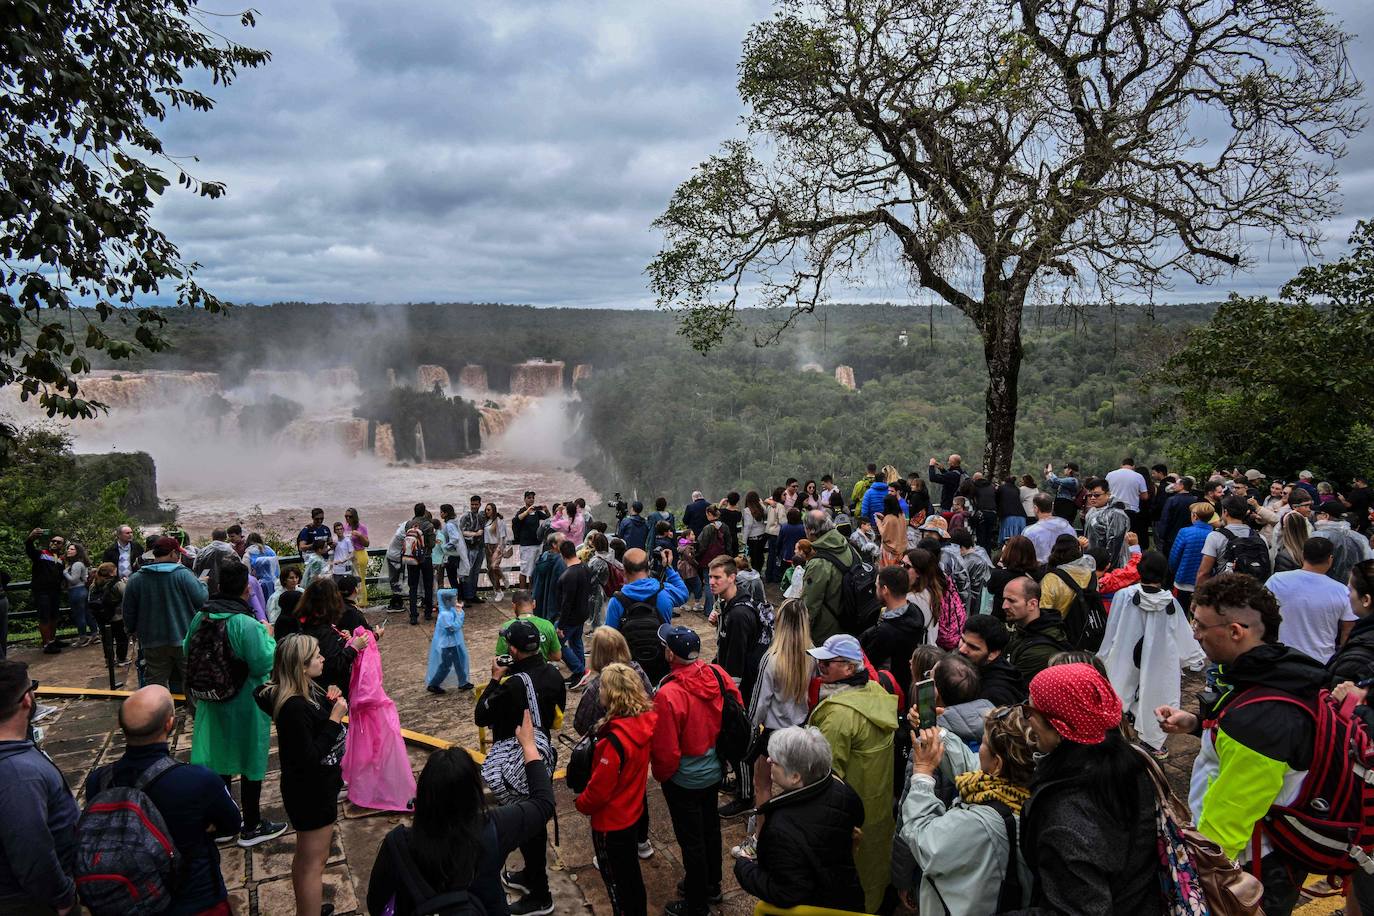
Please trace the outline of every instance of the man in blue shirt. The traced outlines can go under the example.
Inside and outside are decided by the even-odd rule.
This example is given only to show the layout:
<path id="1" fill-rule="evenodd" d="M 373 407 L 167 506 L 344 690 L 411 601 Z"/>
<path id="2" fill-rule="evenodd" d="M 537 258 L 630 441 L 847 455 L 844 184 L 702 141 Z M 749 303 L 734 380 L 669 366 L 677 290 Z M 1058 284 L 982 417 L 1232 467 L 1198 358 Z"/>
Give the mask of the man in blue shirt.
<path id="1" fill-rule="evenodd" d="M 302 555 L 313 549 L 314 544 L 318 539 L 323 539 L 332 543 L 333 539 L 331 529 L 324 524 L 324 509 L 314 507 L 311 511 L 311 524 L 303 527 L 298 535 L 298 548 Z"/>

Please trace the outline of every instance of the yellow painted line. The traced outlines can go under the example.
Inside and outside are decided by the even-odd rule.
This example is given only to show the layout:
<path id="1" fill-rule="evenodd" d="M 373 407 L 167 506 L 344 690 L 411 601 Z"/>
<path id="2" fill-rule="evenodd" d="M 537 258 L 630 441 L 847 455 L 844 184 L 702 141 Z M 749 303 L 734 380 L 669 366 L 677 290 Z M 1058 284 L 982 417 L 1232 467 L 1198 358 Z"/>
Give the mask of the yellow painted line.
<path id="1" fill-rule="evenodd" d="M 131 695 L 132 691 L 95 688 L 81 688 L 40 685 L 36 692 L 38 696 L 60 698 L 124 699 Z M 453 742 L 423 733 L 403 728 L 400 732 L 404 740 L 413 744 L 435 750 L 445 750 L 456 746 Z M 478 764 L 483 763 L 486 755 L 480 751 L 465 748 Z M 555 780 L 564 778 L 565 770 L 559 769 L 552 775 Z M 173 699 L 184 703 L 185 697 L 181 694 L 173 694 Z"/>

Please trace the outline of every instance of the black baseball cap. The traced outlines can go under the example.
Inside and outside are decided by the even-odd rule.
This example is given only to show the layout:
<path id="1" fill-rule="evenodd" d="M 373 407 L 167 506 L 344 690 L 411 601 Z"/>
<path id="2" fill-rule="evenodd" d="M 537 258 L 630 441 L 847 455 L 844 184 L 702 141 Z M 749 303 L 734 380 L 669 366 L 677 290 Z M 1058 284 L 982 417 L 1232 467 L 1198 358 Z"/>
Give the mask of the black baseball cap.
<path id="1" fill-rule="evenodd" d="M 517 619 L 510 622 L 502 633 L 509 647 L 516 649 L 522 652 L 534 652 L 540 647 L 541 635 L 536 625 L 526 619 Z"/>

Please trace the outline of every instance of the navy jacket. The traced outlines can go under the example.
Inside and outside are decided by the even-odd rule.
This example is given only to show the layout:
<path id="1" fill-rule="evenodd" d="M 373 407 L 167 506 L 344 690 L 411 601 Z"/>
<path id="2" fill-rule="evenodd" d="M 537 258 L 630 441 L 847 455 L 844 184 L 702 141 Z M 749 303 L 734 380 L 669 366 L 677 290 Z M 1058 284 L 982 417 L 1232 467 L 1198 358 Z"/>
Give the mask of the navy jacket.
<path id="1" fill-rule="evenodd" d="M 3 813 L 5 829 L 0 831 L 0 902 L 21 911 L 24 904 L 31 902 L 60 909 L 74 903 L 75 887 L 70 875 L 76 856 L 75 827 L 79 812 L 63 776 L 55 764 L 29 741 L 20 741 L 0 741 L 0 809 Z"/>
<path id="2" fill-rule="evenodd" d="M 202 766 L 183 764 L 163 773 L 146 791 L 165 821 L 173 843 L 185 858 L 185 878 L 168 913 L 175 916 L 200 912 L 225 899 L 227 893 L 220 869 L 220 856 L 213 837 L 237 833 L 241 826 L 241 814 L 219 775 Z M 86 781 L 85 796 L 88 804 L 98 793 L 105 774 L 113 769 L 115 785 L 131 786 L 146 768 L 169 754 L 166 742 L 128 748 L 116 763 L 94 769 Z"/>

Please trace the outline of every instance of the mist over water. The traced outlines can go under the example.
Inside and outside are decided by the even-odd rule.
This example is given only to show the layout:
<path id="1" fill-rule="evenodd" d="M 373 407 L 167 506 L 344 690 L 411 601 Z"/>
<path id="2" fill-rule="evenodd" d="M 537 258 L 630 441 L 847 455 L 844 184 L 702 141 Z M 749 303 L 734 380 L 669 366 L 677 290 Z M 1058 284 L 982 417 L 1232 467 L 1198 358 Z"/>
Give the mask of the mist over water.
<path id="1" fill-rule="evenodd" d="M 549 501 L 583 496 L 592 505 L 597 496 L 573 469 L 578 459 L 566 450 L 574 429 L 573 395 L 517 396 L 469 390 L 453 392 L 479 404 L 494 435 L 485 436 L 481 452 L 458 460 L 412 464 L 389 462 L 367 450 L 367 421 L 351 417 L 361 389 L 351 369 L 321 368 L 316 371 L 244 372 L 237 384 L 220 389 L 216 376 L 202 373 L 98 373 L 82 383 L 83 395 L 110 403 L 111 411 L 95 420 L 59 423 L 72 435 L 76 452 L 145 451 L 152 455 L 157 467 L 159 494 L 163 501 L 178 504 L 180 523 L 196 537 L 234 522 L 262 521 L 288 535 L 307 522 L 311 506 L 322 506 L 330 522 L 341 518 L 345 507 L 357 507 L 364 522 L 380 536 L 410 517 L 414 502 L 424 502 L 433 510 L 446 501 L 463 507 L 472 493 L 494 502 L 509 519 L 525 490 L 533 488 Z M 303 415 L 265 440 L 256 440 L 239 428 L 238 415 L 245 405 L 264 402 L 274 394 L 303 405 Z M 49 421 L 31 404 L 19 404 L 16 397 L 0 409 L 22 423 Z M 207 411 L 207 398 L 217 392 L 231 405 L 218 422 Z"/>

